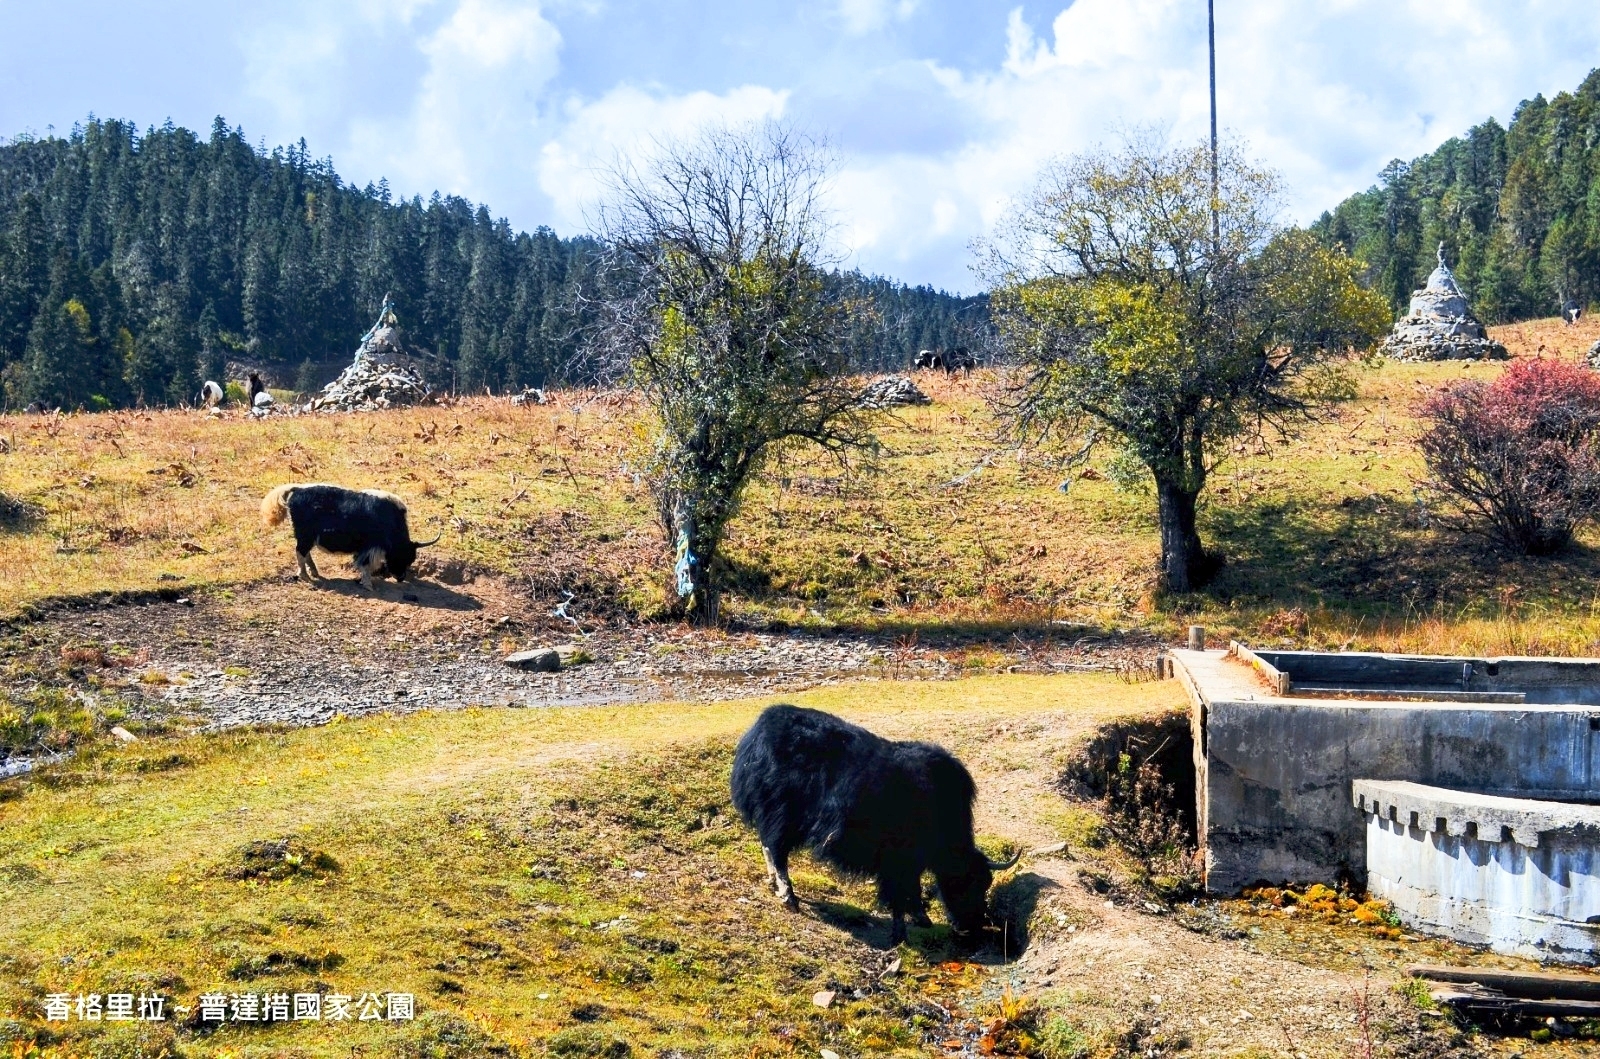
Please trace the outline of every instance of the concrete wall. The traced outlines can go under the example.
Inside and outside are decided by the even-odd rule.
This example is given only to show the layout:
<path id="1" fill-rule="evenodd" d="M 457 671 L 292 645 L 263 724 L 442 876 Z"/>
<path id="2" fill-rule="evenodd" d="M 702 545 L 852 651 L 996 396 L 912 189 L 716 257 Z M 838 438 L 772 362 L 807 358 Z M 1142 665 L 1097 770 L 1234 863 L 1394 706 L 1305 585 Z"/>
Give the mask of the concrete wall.
<path id="1" fill-rule="evenodd" d="M 1366 821 L 1352 806 L 1352 782 L 1357 778 L 1410 781 L 1449 788 L 1548 794 L 1560 799 L 1591 799 L 1600 791 L 1600 715 L 1580 707 L 1278 698 L 1244 666 L 1225 660 L 1222 652 L 1174 651 L 1173 672 L 1188 685 L 1193 703 L 1199 837 L 1205 853 L 1207 890 L 1230 894 L 1254 883 L 1327 882 L 1346 877 L 1363 886 L 1366 874 Z"/>
<path id="2" fill-rule="evenodd" d="M 1540 959 L 1589 964 L 1594 962 L 1600 922 L 1600 807 L 1490 797 L 1421 785 L 1356 780 L 1353 797 L 1364 818 L 1369 891 L 1392 902 L 1406 924 L 1505 953 Z"/>

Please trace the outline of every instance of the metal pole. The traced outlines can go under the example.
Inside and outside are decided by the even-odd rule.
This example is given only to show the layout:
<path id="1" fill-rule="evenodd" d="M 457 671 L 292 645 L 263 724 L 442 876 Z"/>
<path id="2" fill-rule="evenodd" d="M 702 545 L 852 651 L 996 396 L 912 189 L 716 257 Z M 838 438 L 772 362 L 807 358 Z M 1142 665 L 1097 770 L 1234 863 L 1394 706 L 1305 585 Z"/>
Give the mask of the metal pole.
<path id="1" fill-rule="evenodd" d="M 1220 239 L 1218 145 L 1214 0 L 1208 0 L 1208 43 L 1210 90 L 1210 138 L 1211 160 L 1211 208 L 1213 224 L 1213 244 L 1214 254 L 1220 254 Z"/>

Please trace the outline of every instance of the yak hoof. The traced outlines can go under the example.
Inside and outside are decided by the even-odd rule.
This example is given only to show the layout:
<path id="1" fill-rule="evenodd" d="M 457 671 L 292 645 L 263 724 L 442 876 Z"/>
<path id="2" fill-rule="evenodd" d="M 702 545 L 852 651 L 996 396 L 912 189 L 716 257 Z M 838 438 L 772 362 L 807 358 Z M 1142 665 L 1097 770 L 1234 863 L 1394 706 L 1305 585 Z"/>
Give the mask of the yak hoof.
<path id="1" fill-rule="evenodd" d="M 791 889 L 786 895 L 782 895 L 782 904 L 789 912 L 798 912 L 800 909 L 798 899 Z"/>
<path id="2" fill-rule="evenodd" d="M 890 934 L 890 946 L 896 946 L 906 942 L 907 938 L 907 930 L 904 922 L 897 916 L 892 922 Z"/>

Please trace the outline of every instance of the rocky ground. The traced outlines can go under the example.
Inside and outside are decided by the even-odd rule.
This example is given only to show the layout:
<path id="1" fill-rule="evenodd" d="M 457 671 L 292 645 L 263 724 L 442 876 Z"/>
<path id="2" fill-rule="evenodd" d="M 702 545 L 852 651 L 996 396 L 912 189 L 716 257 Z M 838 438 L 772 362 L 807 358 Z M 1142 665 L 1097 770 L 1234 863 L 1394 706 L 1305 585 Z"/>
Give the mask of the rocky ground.
<path id="1" fill-rule="evenodd" d="M 53 611 L 21 627 L 5 649 L 14 656 L 31 655 L 36 664 L 10 667 L 12 691 L 25 691 L 39 680 L 41 666 L 83 648 L 100 648 L 111 661 L 90 684 L 115 687 L 152 714 L 185 716 L 194 726 L 208 729 L 257 724 L 307 725 L 372 712 L 483 705 L 526 707 L 683 699 L 720 700 L 872 678 L 947 678 L 984 671 L 1038 672 L 1148 668 L 1160 646 L 1148 638 L 1062 625 L 1050 634 L 977 636 L 916 636 L 708 631 L 668 622 L 580 626 L 500 578 L 464 578 L 459 571 L 446 575 L 460 585 L 425 579 L 405 584 L 381 583 L 376 597 L 341 575 L 315 586 L 281 578 L 226 592 Z M 521 672 L 502 662 L 513 650 L 573 644 L 588 660 L 554 673 Z"/>

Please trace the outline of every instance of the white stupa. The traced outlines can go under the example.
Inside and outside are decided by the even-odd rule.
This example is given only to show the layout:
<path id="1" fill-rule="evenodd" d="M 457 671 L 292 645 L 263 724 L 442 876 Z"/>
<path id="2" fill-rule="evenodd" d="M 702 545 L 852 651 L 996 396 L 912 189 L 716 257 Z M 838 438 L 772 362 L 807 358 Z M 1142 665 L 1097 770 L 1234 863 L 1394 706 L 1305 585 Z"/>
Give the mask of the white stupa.
<path id="1" fill-rule="evenodd" d="M 1429 361 L 1451 359 L 1505 359 L 1508 355 L 1506 348 L 1488 337 L 1485 328 L 1472 314 L 1466 297 L 1445 261 L 1443 243 L 1438 247 L 1438 263 L 1424 288 L 1413 293 L 1407 316 L 1398 321 L 1380 349 L 1383 355 L 1402 361 Z"/>

